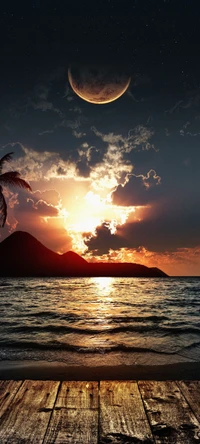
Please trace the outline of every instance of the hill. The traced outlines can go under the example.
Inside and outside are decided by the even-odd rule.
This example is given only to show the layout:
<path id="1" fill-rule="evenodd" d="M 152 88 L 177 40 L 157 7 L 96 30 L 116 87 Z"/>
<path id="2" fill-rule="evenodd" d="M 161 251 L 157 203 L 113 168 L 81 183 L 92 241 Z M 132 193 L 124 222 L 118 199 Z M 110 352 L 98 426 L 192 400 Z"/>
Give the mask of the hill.
<path id="1" fill-rule="evenodd" d="M 163 277 L 168 275 L 156 268 L 149 268 L 143 265 L 127 263 L 90 263 L 74 252 L 70 251 L 62 255 L 57 254 L 46 247 L 29 233 L 20 231 L 16 231 L 0 243 L 0 276 L 20 277 L 31 276 L 42 276 L 46 277 L 51 276 L 61 276 L 65 277 L 74 276 L 103 276 L 126 277 Z"/>

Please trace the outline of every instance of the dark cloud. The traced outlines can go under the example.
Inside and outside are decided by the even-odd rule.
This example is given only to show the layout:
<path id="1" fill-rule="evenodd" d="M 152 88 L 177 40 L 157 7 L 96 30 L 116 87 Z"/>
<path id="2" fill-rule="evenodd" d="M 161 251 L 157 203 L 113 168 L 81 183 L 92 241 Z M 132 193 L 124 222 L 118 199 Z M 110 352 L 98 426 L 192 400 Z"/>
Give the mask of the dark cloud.
<path id="1" fill-rule="evenodd" d="M 37 195 L 38 194 L 34 194 L 28 195 L 27 193 L 23 192 L 20 190 L 17 197 L 17 205 L 15 206 L 15 210 L 14 212 L 17 219 L 18 219 L 18 217 L 19 213 L 23 212 L 24 213 L 24 217 L 28 217 L 33 216 L 33 214 L 37 217 L 43 216 L 44 217 L 54 217 L 58 216 L 58 209 L 53 205 L 40 198 L 39 201 Z"/>
<path id="2" fill-rule="evenodd" d="M 77 172 L 80 177 L 88 178 L 90 175 L 91 169 L 86 160 L 81 160 L 76 163 L 76 168 Z"/>
<path id="3" fill-rule="evenodd" d="M 90 160 L 89 162 L 91 167 L 92 167 L 102 162 L 102 158 L 104 153 L 103 150 L 98 149 L 95 147 L 91 147 L 89 151 Z"/>
<path id="4" fill-rule="evenodd" d="M 160 175 L 159 177 L 154 170 L 150 170 L 146 175 L 141 175 L 135 176 L 137 175 L 132 174 L 128 182 L 124 185 L 119 185 L 112 195 L 114 205 L 115 204 L 125 206 L 141 206 L 153 202 L 158 199 L 162 192 L 162 188 L 160 189 L 159 185 L 161 181 Z"/>
<path id="5" fill-rule="evenodd" d="M 64 176 L 68 173 L 67 172 L 64 168 L 60 167 L 58 167 L 56 171 L 57 175 L 60 176 Z"/>
<path id="6" fill-rule="evenodd" d="M 109 223 L 105 222 L 102 225 L 96 228 L 96 235 L 91 237 L 88 234 L 88 239 L 84 240 L 84 241 L 88 248 L 88 251 L 92 251 L 92 255 L 100 256 L 108 253 L 110 249 L 116 250 L 120 249 L 125 242 L 124 238 L 117 234 L 111 234 L 109 226 Z"/>
<path id="7" fill-rule="evenodd" d="M 108 253 L 110 249 L 117 250 L 121 248 L 136 249 L 143 247 L 150 251 L 157 252 L 175 251 L 179 248 L 194 247 L 200 244 L 200 206 L 197 201 L 196 204 L 182 206 L 181 203 L 175 202 L 168 204 L 166 203 L 158 208 L 153 206 L 146 219 L 140 221 L 128 222 L 122 226 L 118 226 L 115 234 L 110 233 L 109 224 L 105 223 L 98 227 L 95 236 L 89 237 L 84 241 L 90 251 L 95 255 L 100 255 Z"/>
<path id="8" fill-rule="evenodd" d="M 32 205 L 32 209 L 33 213 L 35 210 L 39 215 L 47 217 L 54 217 L 58 216 L 58 209 L 53 206 L 54 205 L 49 204 L 43 200 L 40 200 L 35 203 L 34 202 L 32 199 L 29 199 L 29 200 Z"/>
<path id="9" fill-rule="evenodd" d="M 55 206 L 59 204 L 61 199 L 60 195 L 57 190 L 51 189 L 50 190 L 40 191 L 41 190 L 37 190 L 31 194 L 37 198 L 35 199 L 41 200 L 41 199 L 46 201 L 47 203 L 52 205 Z"/>

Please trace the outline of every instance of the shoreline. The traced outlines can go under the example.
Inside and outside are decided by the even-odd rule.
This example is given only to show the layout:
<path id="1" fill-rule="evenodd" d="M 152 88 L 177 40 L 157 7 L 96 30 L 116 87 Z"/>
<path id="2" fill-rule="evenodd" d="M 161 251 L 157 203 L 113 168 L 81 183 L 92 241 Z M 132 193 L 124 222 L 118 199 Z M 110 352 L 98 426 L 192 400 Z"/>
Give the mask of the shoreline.
<path id="1" fill-rule="evenodd" d="M 23 380 L 27 379 L 34 380 L 57 380 L 61 381 L 68 380 L 92 381 L 107 380 L 180 380 L 184 379 L 193 380 L 200 380 L 200 362 L 189 362 L 158 365 L 138 365 L 98 366 L 76 365 L 69 365 L 60 362 L 34 361 L 0 361 L 0 380 Z"/>

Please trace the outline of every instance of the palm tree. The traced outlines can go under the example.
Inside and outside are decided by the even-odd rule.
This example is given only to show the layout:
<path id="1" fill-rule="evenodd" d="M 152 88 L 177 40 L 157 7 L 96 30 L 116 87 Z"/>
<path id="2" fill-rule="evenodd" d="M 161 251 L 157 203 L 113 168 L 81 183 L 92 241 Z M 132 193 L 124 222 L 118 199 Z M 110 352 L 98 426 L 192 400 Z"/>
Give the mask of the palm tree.
<path id="1" fill-rule="evenodd" d="M 5 162 L 9 162 L 12 158 L 12 154 L 15 154 L 11 152 L 7 154 L 0 159 L 0 227 L 4 227 L 6 221 L 7 215 L 7 206 L 3 193 L 3 187 L 1 186 L 16 186 L 27 189 L 31 191 L 32 191 L 31 187 L 30 186 L 25 180 L 21 179 L 20 174 L 19 172 L 13 171 L 7 172 L 2 174 L 2 169 L 4 165 Z"/>

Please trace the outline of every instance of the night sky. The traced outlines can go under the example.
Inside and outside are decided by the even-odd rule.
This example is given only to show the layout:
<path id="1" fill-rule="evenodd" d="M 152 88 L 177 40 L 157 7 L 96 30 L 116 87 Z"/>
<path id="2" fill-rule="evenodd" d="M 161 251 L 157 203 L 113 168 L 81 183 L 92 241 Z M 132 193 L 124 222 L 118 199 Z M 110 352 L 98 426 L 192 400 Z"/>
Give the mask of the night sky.
<path id="1" fill-rule="evenodd" d="M 28 231 L 49 248 L 60 253 L 73 250 L 90 260 L 138 262 L 148 266 L 157 266 L 170 275 L 200 275 L 200 45 L 200 4 L 198 0 L 133 0 L 72 1 L 7 1 L 1 6 L 0 25 L 0 87 L 1 91 L 0 114 L 0 157 L 9 152 L 14 152 L 13 159 L 7 168 L 19 171 L 32 187 L 32 193 L 16 188 L 5 189 L 4 193 L 8 206 L 8 216 L 6 226 L 0 230 L 1 241 L 15 230 Z M 130 86 L 121 98 L 106 105 L 94 105 L 83 100 L 74 93 L 68 81 L 68 69 L 72 64 L 112 66 L 114 70 L 124 69 L 131 77 Z"/>

